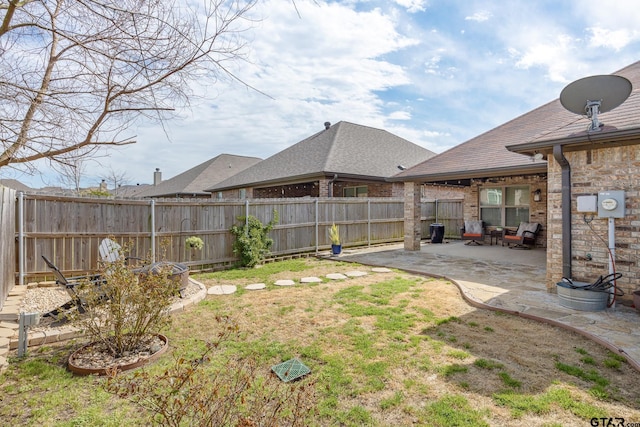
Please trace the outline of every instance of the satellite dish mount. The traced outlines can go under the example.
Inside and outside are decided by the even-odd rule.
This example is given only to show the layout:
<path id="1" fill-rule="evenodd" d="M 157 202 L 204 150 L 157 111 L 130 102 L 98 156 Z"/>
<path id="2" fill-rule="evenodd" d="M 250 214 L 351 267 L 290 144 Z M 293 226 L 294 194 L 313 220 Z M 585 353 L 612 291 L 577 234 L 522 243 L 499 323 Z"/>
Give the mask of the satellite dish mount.
<path id="1" fill-rule="evenodd" d="M 564 108 L 577 114 L 584 115 L 591 119 L 591 123 L 588 128 L 588 132 L 593 132 L 600 131 L 602 126 L 598 118 L 599 114 L 607 112 L 617 107 L 625 101 L 629 96 L 632 90 L 632 85 L 630 81 L 622 76 L 614 75 L 596 75 L 577 80 L 565 87 L 562 91 L 560 97 L 560 101 Z"/>
<path id="2" fill-rule="evenodd" d="M 585 111 L 588 118 L 591 119 L 591 124 L 588 129 L 588 131 L 600 131 L 600 124 L 598 118 L 599 113 L 601 104 L 601 100 L 596 101 L 588 100 L 586 101 Z"/>

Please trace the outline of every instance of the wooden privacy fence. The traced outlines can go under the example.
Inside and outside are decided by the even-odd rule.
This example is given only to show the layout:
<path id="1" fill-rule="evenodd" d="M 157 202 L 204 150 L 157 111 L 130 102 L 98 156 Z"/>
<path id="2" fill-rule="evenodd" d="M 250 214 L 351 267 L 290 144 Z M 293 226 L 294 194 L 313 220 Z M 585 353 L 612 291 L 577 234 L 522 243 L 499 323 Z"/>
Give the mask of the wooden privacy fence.
<path id="1" fill-rule="evenodd" d="M 163 259 L 187 264 L 194 270 L 225 267 L 237 261 L 232 249 L 234 238 L 229 229 L 248 213 L 264 223 L 270 222 L 276 210 L 280 219 L 270 234 L 274 241 L 271 251 L 274 258 L 327 250 L 330 246 L 328 230 L 332 223 L 339 224 L 343 247 L 350 247 L 402 241 L 404 237 L 404 200 L 395 198 L 322 198 L 266 199 L 225 201 L 196 199 L 186 200 L 138 200 L 83 198 L 67 198 L 39 195 L 23 195 L 24 216 L 21 235 L 16 236 L 24 245 L 24 268 L 21 276 L 18 262 L 14 262 L 19 282 L 51 274 L 40 256 L 45 255 L 67 275 L 96 270 L 99 258 L 98 247 L 102 239 L 111 237 L 123 246 L 131 246 L 130 256 L 147 257 L 157 260 Z M 422 209 L 423 237 L 428 238 L 430 224 L 436 221 L 445 225 L 445 237 L 458 237 L 458 230 L 462 222 L 462 202 L 458 200 L 423 201 Z M 188 248 L 184 240 L 191 236 L 201 237 L 205 246 L 200 250 Z"/>
<path id="2" fill-rule="evenodd" d="M 16 242 L 15 238 L 16 234 L 16 194 L 15 190 L 0 186 L 0 309 L 2 309 L 4 302 L 15 283 L 16 247 Z"/>

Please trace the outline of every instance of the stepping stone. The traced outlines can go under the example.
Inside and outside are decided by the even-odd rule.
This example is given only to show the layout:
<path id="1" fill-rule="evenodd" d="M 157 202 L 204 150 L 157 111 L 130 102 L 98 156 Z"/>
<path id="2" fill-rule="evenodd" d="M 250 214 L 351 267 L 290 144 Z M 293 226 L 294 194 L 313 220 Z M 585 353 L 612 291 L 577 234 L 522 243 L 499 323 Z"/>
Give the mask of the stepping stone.
<path id="1" fill-rule="evenodd" d="M 345 273 L 345 275 L 349 277 L 359 277 L 366 276 L 367 274 L 366 272 L 360 271 L 350 271 Z"/>
<path id="2" fill-rule="evenodd" d="M 293 280 L 285 279 L 280 279 L 282 280 L 277 280 L 274 284 L 277 286 L 291 286 L 295 285 L 295 282 Z"/>
<path id="3" fill-rule="evenodd" d="M 332 280 L 340 280 L 347 279 L 347 276 L 341 273 L 329 273 L 331 274 L 327 274 L 325 277 Z"/>
<path id="4" fill-rule="evenodd" d="M 267 288 L 265 287 L 267 286 L 263 283 L 258 283 L 254 284 L 251 284 L 246 286 L 245 289 L 248 290 L 259 290 Z"/>
<path id="5" fill-rule="evenodd" d="M 372 272 L 381 273 L 385 273 L 392 272 L 392 270 L 388 268 L 382 267 L 375 267 L 371 269 Z"/>
<path id="6" fill-rule="evenodd" d="M 300 279 L 301 284 L 302 283 L 317 283 L 322 282 L 322 279 L 321 279 L 317 277 L 304 277 Z"/>
<path id="7" fill-rule="evenodd" d="M 236 292 L 237 288 L 235 285 L 216 285 L 209 288 L 207 293 L 210 295 L 223 295 L 232 294 Z"/>

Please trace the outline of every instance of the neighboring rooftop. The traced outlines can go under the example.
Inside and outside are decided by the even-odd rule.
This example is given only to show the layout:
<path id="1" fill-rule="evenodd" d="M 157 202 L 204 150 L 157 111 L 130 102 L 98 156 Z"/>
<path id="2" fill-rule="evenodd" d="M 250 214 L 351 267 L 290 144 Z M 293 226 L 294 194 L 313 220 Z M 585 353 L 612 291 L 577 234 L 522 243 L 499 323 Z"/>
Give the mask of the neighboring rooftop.
<path id="1" fill-rule="evenodd" d="M 0 185 L 3 186 L 19 191 L 27 192 L 29 191 L 33 191 L 35 190 L 23 184 L 19 181 L 14 179 L 0 179 Z"/>
<path id="2" fill-rule="evenodd" d="M 209 197 L 212 195 L 204 190 L 219 182 L 232 176 L 261 161 L 261 158 L 225 154 L 221 154 L 215 157 L 165 181 L 161 181 L 155 185 L 148 186 L 135 194 L 138 197 L 200 197 L 205 196 Z M 156 170 L 156 178 L 160 170 Z"/>
<path id="3" fill-rule="evenodd" d="M 361 125 L 340 121 L 332 126 L 327 122 L 323 130 L 283 150 L 228 179 L 208 188 L 208 192 L 253 186 L 265 186 L 277 184 L 301 182 L 321 176 L 333 176 L 337 174 L 342 178 L 378 180 L 382 181 L 398 172 L 398 166 L 409 167 L 436 155 L 434 153 L 409 141 L 383 130 Z"/>

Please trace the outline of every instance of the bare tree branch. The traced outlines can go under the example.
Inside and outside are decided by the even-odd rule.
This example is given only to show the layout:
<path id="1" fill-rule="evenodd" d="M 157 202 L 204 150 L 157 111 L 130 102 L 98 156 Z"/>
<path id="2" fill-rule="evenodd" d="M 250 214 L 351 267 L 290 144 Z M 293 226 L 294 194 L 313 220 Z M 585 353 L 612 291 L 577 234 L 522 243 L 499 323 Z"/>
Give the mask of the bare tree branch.
<path id="1" fill-rule="evenodd" d="M 230 78 L 251 87 L 233 74 L 226 64 L 243 59 L 246 46 L 241 34 L 252 24 L 248 14 L 258 0 L 207 0 L 202 8 L 183 0 L 121 0 L 117 2 L 102 0 L 0 0 L 0 100 L 0 168 L 13 164 L 26 164 L 42 158 L 64 163 L 72 156 L 92 156 L 99 150 L 137 142 L 126 133 L 140 118 L 151 119 L 161 124 L 175 115 L 177 109 L 188 106 L 191 96 L 190 84 L 204 77 L 214 82 L 222 78 Z"/>

